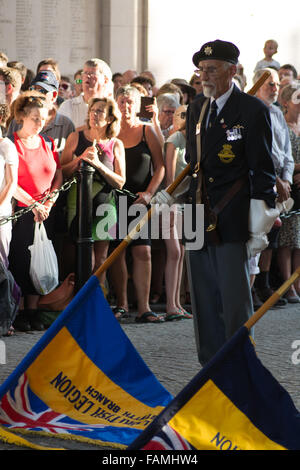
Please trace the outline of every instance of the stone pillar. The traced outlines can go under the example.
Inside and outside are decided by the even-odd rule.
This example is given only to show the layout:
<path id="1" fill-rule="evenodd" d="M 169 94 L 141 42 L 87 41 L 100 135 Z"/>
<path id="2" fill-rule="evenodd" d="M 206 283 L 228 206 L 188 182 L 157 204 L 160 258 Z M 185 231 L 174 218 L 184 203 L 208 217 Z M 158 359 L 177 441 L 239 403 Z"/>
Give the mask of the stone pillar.
<path id="1" fill-rule="evenodd" d="M 148 0 L 102 0 L 100 10 L 101 25 L 100 42 L 100 50 L 101 58 L 107 61 L 110 65 L 113 73 L 118 72 L 122 73 L 126 70 L 131 69 L 136 70 L 138 73 L 147 68 L 148 59 L 147 54 L 148 10 Z"/>

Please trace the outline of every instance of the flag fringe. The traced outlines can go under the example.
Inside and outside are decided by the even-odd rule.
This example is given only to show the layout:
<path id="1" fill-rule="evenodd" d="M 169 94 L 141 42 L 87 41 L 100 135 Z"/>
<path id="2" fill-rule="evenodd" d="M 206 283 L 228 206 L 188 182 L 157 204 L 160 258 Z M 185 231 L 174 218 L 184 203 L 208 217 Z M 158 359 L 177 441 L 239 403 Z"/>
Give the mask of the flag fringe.
<path id="1" fill-rule="evenodd" d="M 57 433 L 58 434 L 51 434 L 44 431 L 36 431 L 16 428 L 12 431 L 4 431 L 2 427 L 0 427 L 0 440 L 6 443 L 17 445 L 25 447 L 30 447 L 37 450 L 64 450 L 66 449 L 50 448 L 36 445 L 12 433 L 15 432 L 29 436 L 38 436 L 50 438 L 58 438 L 58 439 L 75 441 L 105 447 L 109 447 L 115 449 L 123 450 L 127 448 L 127 446 L 121 444 L 91 439 L 87 437 L 81 436 L 69 435 Z"/>
<path id="2" fill-rule="evenodd" d="M 21 447 L 28 447 L 35 450 L 63 450 L 65 449 L 57 448 L 53 448 L 39 445 L 32 443 L 17 435 L 11 432 L 4 430 L 1 426 L 0 429 L 0 440 L 5 443 L 15 445 Z"/>

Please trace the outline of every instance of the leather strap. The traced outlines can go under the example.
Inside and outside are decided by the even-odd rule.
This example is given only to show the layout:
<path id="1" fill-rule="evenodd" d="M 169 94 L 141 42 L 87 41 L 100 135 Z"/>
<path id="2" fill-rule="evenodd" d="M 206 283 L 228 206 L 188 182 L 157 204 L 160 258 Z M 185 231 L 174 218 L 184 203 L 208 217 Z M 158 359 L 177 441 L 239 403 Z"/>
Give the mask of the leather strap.
<path id="1" fill-rule="evenodd" d="M 196 135 L 197 153 L 197 163 L 194 169 L 194 173 L 193 176 L 198 174 L 198 183 L 196 191 L 196 204 L 201 204 L 202 200 L 202 188 L 203 176 L 201 168 L 201 157 L 202 159 L 201 150 L 201 141 L 202 123 L 208 104 L 210 100 L 211 99 L 207 98 L 202 107 L 197 125 L 196 129 L 197 133 Z"/>
<path id="2" fill-rule="evenodd" d="M 212 211 L 217 215 L 222 211 L 235 195 L 241 189 L 245 183 L 247 179 L 247 176 L 244 176 L 235 181 L 235 182 L 231 187 L 225 194 L 221 200 L 213 207 Z"/>

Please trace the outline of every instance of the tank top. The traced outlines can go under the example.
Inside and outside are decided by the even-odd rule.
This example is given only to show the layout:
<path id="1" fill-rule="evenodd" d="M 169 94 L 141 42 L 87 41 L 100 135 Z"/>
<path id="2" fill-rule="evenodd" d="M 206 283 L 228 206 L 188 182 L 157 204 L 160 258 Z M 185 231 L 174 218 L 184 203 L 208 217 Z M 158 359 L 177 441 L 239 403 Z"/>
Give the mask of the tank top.
<path id="1" fill-rule="evenodd" d="M 137 145 L 133 147 L 125 148 L 126 170 L 126 182 L 124 188 L 125 189 L 133 193 L 142 192 L 146 190 L 150 182 L 152 176 L 151 173 L 151 164 L 152 162 L 151 153 L 146 141 L 145 132 L 145 126 L 143 126 L 143 134 L 142 139 Z"/>
<path id="2" fill-rule="evenodd" d="M 104 144 L 99 144 L 104 153 L 99 157 L 100 161 L 107 167 L 114 172 L 114 154 L 113 150 L 115 142 L 115 139 L 111 139 Z M 93 145 L 93 142 L 92 142 L 86 138 L 83 131 L 79 131 L 79 135 L 78 142 L 77 146 L 74 152 L 76 156 L 80 156 L 87 148 Z"/>

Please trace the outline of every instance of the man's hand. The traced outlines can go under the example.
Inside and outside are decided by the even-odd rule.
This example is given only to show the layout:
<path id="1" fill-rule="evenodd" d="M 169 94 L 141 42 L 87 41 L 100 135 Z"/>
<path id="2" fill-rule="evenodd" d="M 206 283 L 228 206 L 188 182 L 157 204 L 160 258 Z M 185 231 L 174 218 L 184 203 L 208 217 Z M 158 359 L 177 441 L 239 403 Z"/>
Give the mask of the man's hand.
<path id="1" fill-rule="evenodd" d="M 278 202 L 283 202 L 287 200 L 290 196 L 290 193 L 291 189 L 289 181 L 285 180 L 280 179 L 282 178 L 277 177 L 276 180 L 276 186 L 278 194 Z"/>

